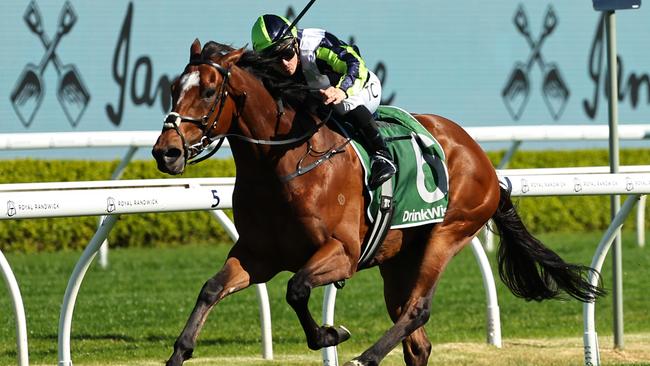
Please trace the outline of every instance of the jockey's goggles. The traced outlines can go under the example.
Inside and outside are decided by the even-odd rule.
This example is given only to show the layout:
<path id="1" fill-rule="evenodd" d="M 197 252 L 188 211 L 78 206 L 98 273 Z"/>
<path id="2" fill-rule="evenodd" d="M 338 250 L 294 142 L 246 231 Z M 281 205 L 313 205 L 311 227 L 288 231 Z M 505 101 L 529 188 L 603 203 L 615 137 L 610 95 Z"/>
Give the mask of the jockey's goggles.
<path id="1" fill-rule="evenodd" d="M 295 45 L 295 40 L 292 36 L 287 38 L 280 41 L 275 45 L 269 48 L 266 53 L 271 57 L 280 58 L 286 61 L 290 60 L 294 57 L 296 53 L 294 45 Z"/>

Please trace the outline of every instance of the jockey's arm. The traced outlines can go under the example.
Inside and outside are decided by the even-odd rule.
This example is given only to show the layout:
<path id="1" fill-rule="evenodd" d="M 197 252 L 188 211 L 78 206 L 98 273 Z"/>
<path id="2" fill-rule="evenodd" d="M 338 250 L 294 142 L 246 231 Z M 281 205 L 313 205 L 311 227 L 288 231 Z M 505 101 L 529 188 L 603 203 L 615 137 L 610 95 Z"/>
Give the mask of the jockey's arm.
<path id="1" fill-rule="evenodd" d="M 357 94 L 362 90 L 368 77 L 368 71 L 364 61 L 354 47 L 347 45 L 332 34 L 327 32 L 316 52 L 316 58 L 326 63 L 335 72 L 341 76 L 335 87 L 342 90 L 347 97 Z"/>

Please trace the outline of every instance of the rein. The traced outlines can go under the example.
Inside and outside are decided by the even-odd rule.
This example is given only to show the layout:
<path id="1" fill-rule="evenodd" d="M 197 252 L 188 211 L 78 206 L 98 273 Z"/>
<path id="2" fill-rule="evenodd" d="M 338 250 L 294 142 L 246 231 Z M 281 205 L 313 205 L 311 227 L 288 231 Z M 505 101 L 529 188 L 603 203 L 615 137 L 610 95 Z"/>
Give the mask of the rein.
<path id="1" fill-rule="evenodd" d="M 229 137 L 234 137 L 254 144 L 275 146 L 282 145 L 288 145 L 307 140 L 315 134 L 330 118 L 332 114 L 331 108 L 326 117 L 303 134 L 297 137 L 280 140 L 272 140 L 256 139 L 238 134 L 226 133 L 210 137 L 209 132 L 217 127 L 226 100 L 229 94 L 226 88 L 229 84 L 231 74 L 230 70 L 216 63 L 209 61 L 193 61 L 187 65 L 208 65 L 214 67 L 223 76 L 223 80 L 219 88 L 219 92 L 209 112 L 200 118 L 197 118 L 181 115 L 176 112 L 171 112 L 166 115 L 163 122 L 163 131 L 170 129 L 174 129 L 181 139 L 184 147 L 184 155 L 185 159 L 188 164 L 196 164 L 214 155 L 222 145 L 224 138 Z M 202 130 L 203 134 L 199 142 L 192 145 L 188 144 L 186 139 L 179 127 L 182 122 L 187 122 L 195 124 Z M 214 144 L 218 140 L 219 140 L 215 147 L 205 155 L 198 157 L 206 148 Z M 210 118 L 217 110 L 217 113 L 209 128 L 205 128 L 210 124 Z M 279 111 L 278 118 L 283 114 Z M 328 155 L 326 161 L 334 152 Z M 314 168 L 315 167 L 309 167 L 308 171 Z M 303 175 L 305 172 L 296 175 Z"/>

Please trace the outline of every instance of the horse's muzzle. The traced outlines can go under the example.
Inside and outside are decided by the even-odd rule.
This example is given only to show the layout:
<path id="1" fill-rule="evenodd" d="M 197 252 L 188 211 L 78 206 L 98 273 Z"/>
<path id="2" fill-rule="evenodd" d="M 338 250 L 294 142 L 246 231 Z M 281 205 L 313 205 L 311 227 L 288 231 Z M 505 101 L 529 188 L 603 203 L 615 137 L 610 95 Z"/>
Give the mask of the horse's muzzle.
<path id="1" fill-rule="evenodd" d="M 152 150 L 152 154 L 156 161 L 158 169 L 163 172 L 173 175 L 177 175 L 183 173 L 185 166 L 185 159 L 181 149 L 175 147 L 169 148 L 160 148 L 154 147 Z"/>

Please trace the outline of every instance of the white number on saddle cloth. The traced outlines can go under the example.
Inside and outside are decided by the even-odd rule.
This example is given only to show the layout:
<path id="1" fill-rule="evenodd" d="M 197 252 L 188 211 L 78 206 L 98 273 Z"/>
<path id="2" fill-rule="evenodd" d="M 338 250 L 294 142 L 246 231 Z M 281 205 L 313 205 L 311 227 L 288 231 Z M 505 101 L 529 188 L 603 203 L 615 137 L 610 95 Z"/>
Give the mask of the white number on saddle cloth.
<path id="1" fill-rule="evenodd" d="M 423 154 L 422 150 L 415 139 L 419 139 L 424 147 L 436 146 L 436 142 L 426 135 L 420 134 L 412 134 L 413 136 L 411 142 L 416 158 L 416 186 L 418 193 L 422 200 L 428 203 L 433 203 L 445 197 L 445 192 L 441 191 L 441 187 L 447 190 L 447 182 L 439 182 L 437 188 L 432 192 L 428 190 L 425 184 L 425 175 L 424 166 L 427 165 L 431 167 L 435 175 L 442 170 L 447 177 L 446 171 L 446 167 L 438 157 L 428 154 Z"/>

